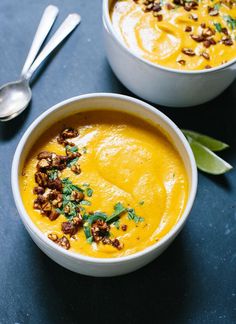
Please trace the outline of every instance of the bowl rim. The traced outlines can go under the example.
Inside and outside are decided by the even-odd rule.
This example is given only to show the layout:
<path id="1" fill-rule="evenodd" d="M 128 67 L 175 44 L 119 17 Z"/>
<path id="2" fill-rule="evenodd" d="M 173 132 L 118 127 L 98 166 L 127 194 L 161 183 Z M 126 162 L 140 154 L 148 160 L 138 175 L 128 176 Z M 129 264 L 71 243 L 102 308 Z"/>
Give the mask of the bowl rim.
<path id="1" fill-rule="evenodd" d="M 213 68 L 201 70 L 179 70 L 166 67 L 156 63 L 152 63 L 152 62 L 145 59 L 135 53 L 123 43 L 116 34 L 111 21 L 110 16 L 109 7 L 110 1 L 114 1 L 112 0 L 103 0 L 103 23 L 105 27 L 107 27 L 114 40 L 120 45 L 123 50 L 131 56 L 135 58 L 140 61 L 146 65 L 151 66 L 156 69 L 159 69 L 168 72 L 184 75 L 196 75 L 214 72 L 217 72 L 223 70 L 236 63 L 236 57 L 228 62 Z"/>
<path id="2" fill-rule="evenodd" d="M 161 249 L 170 239 L 178 234 L 188 217 L 192 208 L 196 195 L 198 180 L 197 169 L 193 153 L 187 140 L 181 131 L 173 121 L 163 113 L 149 104 L 141 100 L 129 96 L 112 93 L 90 93 L 88 94 L 80 95 L 65 100 L 53 106 L 37 117 L 26 130 L 18 144 L 12 161 L 11 178 L 11 183 L 13 195 L 16 206 L 24 225 L 28 231 L 26 224 L 28 225 L 30 230 L 36 235 L 39 240 L 44 242 L 46 246 L 69 258 L 73 258 L 80 261 L 84 261 L 88 263 L 98 264 L 121 263 L 133 260 L 143 256 L 157 249 Z M 32 132 L 36 126 L 43 122 L 45 118 L 62 107 L 74 102 L 86 99 L 92 99 L 97 97 L 100 97 L 131 102 L 155 114 L 167 124 L 174 131 L 181 141 L 188 156 L 192 181 L 186 206 L 184 211 L 180 219 L 162 239 L 156 243 L 136 253 L 125 256 L 108 258 L 100 258 L 88 256 L 68 250 L 63 249 L 47 238 L 33 222 L 25 208 L 21 197 L 19 185 L 19 167 L 21 155 L 25 145 L 29 139 Z"/>

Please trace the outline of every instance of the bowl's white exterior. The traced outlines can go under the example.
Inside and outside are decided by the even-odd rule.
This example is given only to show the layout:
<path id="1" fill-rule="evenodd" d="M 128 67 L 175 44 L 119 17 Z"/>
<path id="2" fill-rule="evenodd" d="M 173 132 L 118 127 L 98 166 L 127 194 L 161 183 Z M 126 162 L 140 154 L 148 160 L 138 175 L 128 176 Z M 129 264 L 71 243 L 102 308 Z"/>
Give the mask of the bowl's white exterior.
<path id="1" fill-rule="evenodd" d="M 112 0 L 103 0 L 103 20 L 105 47 L 108 60 L 112 69 L 120 81 L 131 91 L 142 98 L 157 104 L 174 107 L 182 107 L 198 105 L 206 102 L 214 98 L 224 91 L 234 80 L 236 76 L 236 60 L 231 61 L 221 66 L 209 70 L 193 71 L 180 71 L 163 67 L 159 65 L 153 64 L 132 53 L 123 43 L 115 33 L 110 19 L 109 8 Z"/>
<path id="2" fill-rule="evenodd" d="M 43 252 L 56 262 L 68 269 L 78 273 L 94 276 L 112 276 L 124 274 L 136 270 L 151 261 L 163 252 L 173 240 L 182 228 L 188 216 L 195 198 L 197 183 L 197 173 L 195 161 L 190 147 L 182 133 L 174 123 L 161 112 L 149 105 L 139 100 L 130 97 L 114 94 L 109 94 L 101 93 L 99 94 L 89 94 L 69 99 L 51 108 L 38 117 L 27 130 L 19 143 L 14 156 L 12 167 L 12 188 L 15 201 L 18 210 L 25 227 L 34 241 Z M 67 251 L 58 246 L 47 238 L 36 226 L 28 215 L 25 209 L 21 198 L 19 184 L 19 176 L 30 149 L 35 141 L 51 126 L 58 120 L 82 111 L 96 110 L 101 108 L 106 110 L 111 113 L 112 110 L 128 112 L 143 119 L 147 120 L 160 127 L 167 133 L 182 157 L 188 174 L 189 182 L 189 197 L 187 205 L 182 217 L 173 229 L 161 240 L 152 246 L 140 252 L 126 257 L 105 259 L 88 257 L 80 254 Z"/>

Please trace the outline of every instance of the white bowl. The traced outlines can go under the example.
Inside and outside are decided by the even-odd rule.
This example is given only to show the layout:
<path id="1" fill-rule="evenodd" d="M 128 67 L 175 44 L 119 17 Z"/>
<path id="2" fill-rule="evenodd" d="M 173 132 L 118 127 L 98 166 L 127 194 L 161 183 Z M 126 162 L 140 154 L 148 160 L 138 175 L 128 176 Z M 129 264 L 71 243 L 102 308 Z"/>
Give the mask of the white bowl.
<path id="1" fill-rule="evenodd" d="M 181 71 L 154 64 L 140 57 L 134 53 L 126 46 L 117 34 L 114 29 L 110 18 L 109 9 L 113 1 L 111 0 L 103 0 L 103 19 L 105 47 L 108 60 L 112 69 L 119 80 L 131 91 L 142 98 L 157 104 L 173 107 L 182 107 L 199 105 L 208 101 L 214 98 L 224 91 L 234 80 L 236 76 L 236 59 L 232 60 L 225 64 L 215 68 L 196 71 Z"/>
<path id="2" fill-rule="evenodd" d="M 14 157 L 12 167 L 12 189 L 16 205 L 21 218 L 27 230 L 34 241 L 43 252 L 56 262 L 68 269 L 78 273 L 94 276 L 112 276 L 124 274 L 135 270 L 143 266 L 161 254 L 173 240 L 182 228 L 189 214 L 195 198 L 197 183 L 197 173 L 195 161 L 190 146 L 182 133 L 176 125 L 166 116 L 156 109 L 142 101 L 126 96 L 116 94 L 96 93 L 75 97 L 62 102 L 49 109 L 37 118 L 26 131 L 18 145 Z M 48 239 L 35 225 L 25 210 L 20 193 L 19 182 L 19 176 L 30 149 L 37 139 L 57 121 L 79 112 L 101 109 L 123 111 L 141 118 L 145 120 L 152 120 L 153 124 L 161 127 L 169 135 L 182 158 L 188 175 L 189 187 L 189 198 L 184 212 L 180 220 L 162 240 L 140 252 L 128 256 L 115 258 L 96 258 L 83 255 L 65 250 Z"/>

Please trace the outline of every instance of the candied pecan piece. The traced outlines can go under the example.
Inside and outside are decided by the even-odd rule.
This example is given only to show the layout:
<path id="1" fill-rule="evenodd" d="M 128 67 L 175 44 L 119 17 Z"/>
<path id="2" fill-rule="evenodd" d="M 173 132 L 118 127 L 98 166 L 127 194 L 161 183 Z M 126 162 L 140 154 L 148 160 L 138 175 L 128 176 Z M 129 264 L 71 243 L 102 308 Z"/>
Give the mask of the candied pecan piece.
<path id="1" fill-rule="evenodd" d="M 208 27 L 202 31 L 202 35 L 205 37 L 209 37 L 215 35 L 215 31 L 209 27 Z"/>
<path id="2" fill-rule="evenodd" d="M 104 237 L 108 235 L 109 231 L 110 228 L 108 224 L 102 220 L 98 220 L 92 224 L 91 228 L 91 232 L 95 242 L 97 242 L 101 241 Z"/>
<path id="3" fill-rule="evenodd" d="M 84 195 L 83 192 L 79 191 L 72 191 L 71 196 L 71 200 L 79 202 L 83 200 L 84 199 Z"/>
<path id="4" fill-rule="evenodd" d="M 232 46 L 233 44 L 232 38 L 230 37 L 224 36 L 222 39 L 222 43 L 227 46 Z"/>
<path id="5" fill-rule="evenodd" d="M 190 35 L 192 39 L 196 41 L 196 42 L 200 42 L 204 41 L 205 37 L 204 39 L 204 36 L 200 35 L 192 35 L 194 34 Z"/>
<path id="6" fill-rule="evenodd" d="M 210 16 L 218 16 L 219 14 L 218 10 L 212 7 L 208 6 L 208 12 Z"/>
<path id="7" fill-rule="evenodd" d="M 197 14 L 191 14 L 190 13 L 189 18 L 195 21 L 198 21 L 198 17 Z"/>
<path id="8" fill-rule="evenodd" d="M 203 43 L 204 47 L 208 48 L 212 45 L 211 44 L 210 40 L 205 40 Z"/>
<path id="9" fill-rule="evenodd" d="M 62 183 L 60 179 L 58 178 L 57 178 L 53 180 L 49 179 L 47 184 L 48 188 L 52 189 L 56 189 L 57 191 L 61 191 L 62 189 Z"/>
<path id="10" fill-rule="evenodd" d="M 43 171 L 48 169 L 51 168 L 51 161 L 50 161 L 46 159 L 41 159 L 37 164 L 37 170 L 39 171 Z"/>
<path id="11" fill-rule="evenodd" d="M 113 246 L 119 250 L 121 250 L 123 247 L 124 246 L 123 243 L 122 243 L 116 238 L 112 240 L 111 239 L 112 245 Z"/>
<path id="12" fill-rule="evenodd" d="M 71 167 L 71 169 L 74 173 L 79 174 L 81 173 L 80 165 L 77 163 L 75 165 L 74 163 Z"/>
<path id="13" fill-rule="evenodd" d="M 51 212 L 52 208 L 52 206 L 50 202 L 47 201 L 43 203 L 41 207 L 43 212 L 47 214 L 50 212 Z"/>
<path id="14" fill-rule="evenodd" d="M 125 231 L 127 230 L 127 225 L 125 224 L 124 223 L 121 227 L 122 230 Z"/>
<path id="15" fill-rule="evenodd" d="M 34 187 L 33 189 L 33 193 L 37 195 L 42 195 L 45 191 L 46 190 L 42 187 L 38 186 L 39 187 Z"/>
<path id="16" fill-rule="evenodd" d="M 52 155 L 52 153 L 47 151 L 43 151 L 39 153 L 37 157 L 38 160 L 45 159 L 51 159 Z"/>
<path id="17" fill-rule="evenodd" d="M 39 186 L 44 188 L 46 187 L 48 182 L 48 178 L 47 174 L 40 172 L 36 172 L 35 175 L 35 181 Z"/>
<path id="18" fill-rule="evenodd" d="M 182 59 L 180 60 L 177 61 L 177 62 L 182 65 L 185 65 L 186 63 L 186 61 Z"/>
<path id="19" fill-rule="evenodd" d="M 61 225 L 62 232 L 65 234 L 70 234 L 70 236 L 71 236 L 75 235 L 78 231 L 79 228 L 82 224 L 82 218 L 80 214 L 79 215 L 79 216 L 74 217 L 72 221 L 63 222 Z"/>
<path id="20" fill-rule="evenodd" d="M 67 165 L 68 158 L 67 156 L 63 156 L 54 154 L 52 156 L 52 167 L 54 167 L 60 170 L 61 170 L 65 169 Z"/>
<path id="21" fill-rule="evenodd" d="M 186 26 L 185 31 L 186 32 L 191 32 L 192 31 L 192 27 L 191 26 Z"/>
<path id="22" fill-rule="evenodd" d="M 159 22 L 163 20 L 163 15 L 159 14 L 156 16 L 156 17 Z"/>
<path id="23" fill-rule="evenodd" d="M 42 206 L 47 203 L 47 198 L 44 196 L 40 194 L 39 194 L 35 200 L 34 201 L 34 206 L 33 204 L 34 209 L 42 209 Z"/>
<path id="24" fill-rule="evenodd" d="M 51 210 L 51 212 L 47 214 L 48 218 L 52 221 L 56 220 L 60 215 L 56 210 Z"/>
<path id="25" fill-rule="evenodd" d="M 206 24 L 205 23 L 201 23 L 201 27 L 204 28 L 206 28 Z"/>
<path id="26" fill-rule="evenodd" d="M 194 51 L 191 49 L 187 48 L 183 48 L 182 50 L 182 54 L 183 53 L 189 56 L 195 56 L 196 55 Z"/>
<path id="27" fill-rule="evenodd" d="M 59 239 L 58 239 L 56 243 L 63 248 L 67 250 L 70 248 L 70 243 L 66 236 L 63 236 Z"/>
<path id="28" fill-rule="evenodd" d="M 48 195 L 48 197 L 54 207 L 58 207 L 60 208 L 62 206 L 63 194 L 56 190 L 52 190 Z"/>
<path id="29" fill-rule="evenodd" d="M 210 58 L 209 54 L 206 52 L 202 52 L 201 55 L 202 56 L 207 60 L 211 59 Z"/>
<path id="30" fill-rule="evenodd" d="M 207 65 L 206 64 L 205 69 L 209 69 L 213 67 L 209 65 Z"/>
<path id="31" fill-rule="evenodd" d="M 223 34 L 228 35 L 228 32 L 227 27 L 226 29 L 225 27 L 221 29 L 222 33 L 225 33 Z"/>
<path id="32" fill-rule="evenodd" d="M 79 135 L 78 130 L 77 130 L 73 128 L 67 128 L 63 130 L 60 134 L 64 139 L 73 138 L 77 137 Z"/>
<path id="33" fill-rule="evenodd" d="M 53 233 L 49 233 L 48 236 L 48 238 L 54 242 L 57 242 L 58 238 L 57 234 Z"/>
<path id="34" fill-rule="evenodd" d="M 154 12 L 158 12 L 162 10 L 160 3 L 156 2 L 155 2 L 152 8 L 152 9 Z"/>

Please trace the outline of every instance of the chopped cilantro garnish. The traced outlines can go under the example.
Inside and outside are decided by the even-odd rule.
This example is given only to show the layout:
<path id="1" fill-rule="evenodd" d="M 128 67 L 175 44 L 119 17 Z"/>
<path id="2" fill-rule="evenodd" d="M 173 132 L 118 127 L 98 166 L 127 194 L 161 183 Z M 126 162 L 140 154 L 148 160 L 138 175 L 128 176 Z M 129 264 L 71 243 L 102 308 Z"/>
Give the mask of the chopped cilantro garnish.
<path id="1" fill-rule="evenodd" d="M 107 218 L 106 222 L 109 223 L 111 223 L 115 221 L 119 218 L 122 213 L 126 212 L 126 208 L 119 202 L 114 206 L 114 211 L 112 215 L 111 216 Z"/>
<path id="2" fill-rule="evenodd" d="M 223 17 L 227 24 L 231 29 L 235 29 L 236 27 L 236 19 L 232 18 L 232 17 L 228 15 Z"/>
<path id="3" fill-rule="evenodd" d="M 120 228 L 120 221 L 118 220 L 114 222 L 113 221 L 113 225 L 118 229 Z"/>
<path id="4" fill-rule="evenodd" d="M 80 201 L 80 203 L 81 205 L 85 205 L 90 206 L 91 204 L 91 202 L 86 200 L 84 200 Z"/>
<path id="5" fill-rule="evenodd" d="M 93 190 L 91 188 L 87 188 L 85 191 L 86 195 L 89 197 L 91 197 L 93 194 Z"/>
<path id="6" fill-rule="evenodd" d="M 50 180 L 56 180 L 54 179 L 58 178 L 58 170 L 56 169 L 50 169 L 52 170 L 48 170 L 47 173 Z"/>
<path id="7" fill-rule="evenodd" d="M 78 147 L 76 145 L 74 146 L 67 145 L 66 148 L 66 150 L 72 152 L 73 153 L 78 152 Z"/>
<path id="8" fill-rule="evenodd" d="M 71 167 L 72 165 L 76 164 L 79 159 L 79 157 L 77 157 L 71 160 L 67 163 L 67 167 Z"/>
<path id="9" fill-rule="evenodd" d="M 133 208 L 129 208 L 127 209 L 128 213 L 128 217 L 129 219 L 134 221 L 136 223 L 144 221 L 144 218 L 140 217 L 136 214 L 134 209 Z"/>
<path id="10" fill-rule="evenodd" d="M 221 5 L 219 2 L 214 5 L 214 9 L 218 11 L 220 9 Z"/>
<path id="11" fill-rule="evenodd" d="M 216 29 L 218 32 L 222 32 L 222 27 L 220 23 L 214 23 L 214 25 Z"/>
<path id="12" fill-rule="evenodd" d="M 139 202 L 139 205 L 143 205 L 144 203 L 143 199 L 142 201 Z"/>

